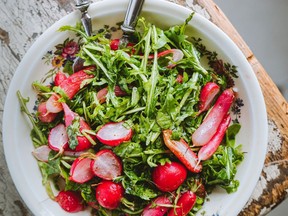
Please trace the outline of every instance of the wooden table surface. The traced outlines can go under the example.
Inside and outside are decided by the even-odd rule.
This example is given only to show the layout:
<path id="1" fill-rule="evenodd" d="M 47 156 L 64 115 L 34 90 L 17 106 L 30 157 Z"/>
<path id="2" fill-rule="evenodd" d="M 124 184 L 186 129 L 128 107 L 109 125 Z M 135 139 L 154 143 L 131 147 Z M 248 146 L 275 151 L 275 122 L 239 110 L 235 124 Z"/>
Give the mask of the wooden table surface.
<path id="1" fill-rule="evenodd" d="M 263 169 L 257 185 L 250 199 L 239 215 L 264 215 L 284 200 L 288 190 L 288 108 L 287 103 L 273 82 L 252 52 L 220 9 L 212 0 L 169 0 L 192 9 L 199 13 L 214 23 L 227 33 L 238 46 L 244 54 L 251 65 L 257 77 L 262 89 L 267 109 L 269 133 L 268 144 L 268 151 Z M 9 0 L 2 0 L 0 10 L 0 81 L 0 116 L 1 129 L 5 97 L 12 77 L 19 63 L 29 48 L 33 43 L 48 27 L 67 14 L 73 11 L 74 0 Z M 1 143 L 0 148 L 0 215 L 15 216 L 23 215 L 28 216 L 32 215 L 21 198 L 16 190 L 9 173 L 4 157 L 2 141 L 2 130 L 0 136 Z"/>

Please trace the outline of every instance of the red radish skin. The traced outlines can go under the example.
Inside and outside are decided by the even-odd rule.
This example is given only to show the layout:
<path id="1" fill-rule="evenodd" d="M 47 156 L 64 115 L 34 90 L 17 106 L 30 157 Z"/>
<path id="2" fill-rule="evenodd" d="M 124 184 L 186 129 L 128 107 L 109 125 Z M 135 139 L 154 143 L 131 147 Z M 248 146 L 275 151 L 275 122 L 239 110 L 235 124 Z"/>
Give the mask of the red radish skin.
<path id="1" fill-rule="evenodd" d="M 121 175 L 122 171 L 122 165 L 120 160 L 112 151 L 108 149 L 105 149 L 100 151 L 95 155 L 95 159 L 91 161 L 91 162 L 90 166 L 93 173 L 97 176 L 105 180 L 112 180 L 117 177 Z"/>
<path id="2" fill-rule="evenodd" d="M 119 183 L 115 183 L 111 181 L 102 181 L 96 188 L 96 199 L 101 206 L 108 209 L 112 210 L 117 208 L 120 204 L 124 194 L 124 190 L 123 186 Z"/>
<path id="3" fill-rule="evenodd" d="M 105 101 L 106 103 L 106 97 L 108 93 L 108 88 L 106 87 L 102 89 L 97 92 L 97 98 L 100 104 L 104 103 Z M 119 86 L 115 86 L 114 92 L 115 94 L 115 96 L 119 97 L 126 96 L 127 94 L 126 92 L 122 90 Z"/>
<path id="4" fill-rule="evenodd" d="M 146 206 L 143 211 L 141 215 L 142 216 L 164 216 L 169 209 L 169 207 L 167 207 L 167 205 L 172 205 L 170 199 L 165 196 L 161 196 L 152 201 L 152 203 Z M 165 206 L 163 206 L 164 204 Z"/>
<path id="5" fill-rule="evenodd" d="M 123 91 L 120 86 L 115 86 L 114 91 L 115 95 L 118 97 L 126 96 L 127 94 L 127 92 Z"/>
<path id="6" fill-rule="evenodd" d="M 108 93 L 108 88 L 106 87 L 102 89 L 97 92 L 97 98 L 100 104 L 104 103 L 105 101 L 106 103 L 106 96 Z"/>
<path id="7" fill-rule="evenodd" d="M 72 122 L 78 114 L 77 114 L 71 110 L 67 104 L 66 103 L 62 103 L 62 106 L 64 110 L 64 119 L 66 127 L 72 124 Z"/>
<path id="8" fill-rule="evenodd" d="M 159 165 L 153 170 L 152 175 L 152 179 L 158 189 L 164 192 L 171 192 L 177 189 L 185 180 L 187 176 L 187 171 L 185 167 L 181 164 L 177 162 L 173 162 L 169 163 L 168 162 L 163 165 Z"/>
<path id="9" fill-rule="evenodd" d="M 182 74 L 178 74 L 176 80 L 177 83 L 182 84 L 183 82 L 183 75 Z"/>
<path id="10" fill-rule="evenodd" d="M 57 79 L 56 83 L 60 85 L 57 85 L 63 90 L 69 99 L 72 99 L 83 86 L 82 85 L 83 81 L 87 79 L 93 78 L 95 76 L 86 73 L 85 70 L 89 70 L 95 68 L 92 66 L 84 69 L 75 73 L 64 79 L 63 76 L 61 79 L 59 76 L 59 82 Z M 61 102 L 58 101 L 60 97 L 60 96 L 55 93 L 48 100 L 46 105 L 47 111 L 53 113 L 57 113 L 63 110 L 61 103 Z M 61 76 L 63 75 L 58 75 Z"/>
<path id="11" fill-rule="evenodd" d="M 43 145 L 39 147 L 38 147 L 35 149 L 34 149 L 32 153 L 35 158 L 40 161 L 44 162 L 48 162 L 50 151 L 51 153 L 51 150 L 48 145 Z"/>
<path id="12" fill-rule="evenodd" d="M 48 136 L 48 144 L 51 149 L 58 152 L 63 152 L 68 146 L 68 136 L 66 130 L 66 128 L 64 124 L 58 124 L 58 125 L 51 129 Z"/>
<path id="13" fill-rule="evenodd" d="M 110 49 L 115 51 L 116 50 L 120 49 L 119 48 L 120 39 L 114 39 L 110 41 Z M 133 43 L 129 43 L 128 42 L 127 47 L 132 47 L 132 53 L 136 52 L 135 51 L 133 48 L 134 44 Z"/>
<path id="14" fill-rule="evenodd" d="M 226 131 L 229 126 L 231 119 L 230 115 L 226 115 L 219 126 L 215 134 L 209 142 L 203 146 L 201 148 L 198 153 L 198 156 L 199 160 L 206 160 L 208 159 L 214 154 L 221 143 L 221 141 L 222 141 Z"/>
<path id="15" fill-rule="evenodd" d="M 94 174 L 90 168 L 91 160 L 90 158 L 76 158 L 72 164 L 70 171 L 70 180 L 79 183 L 84 183 L 90 180 L 94 177 Z"/>
<path id="16" fill-rule="evenodd" d="M 169 62 L 167 66 L 168 68 L 172 68 L 177 65 L 174 62 L 177 62 L 181 60 L 184 56 L 183 52 L 179 49 L 170 49 L 168 50 L 163 51 L 159 53 L 158 53 L 157 57 L 159 58 L 163 56 L 165 56 L 169 54 L 170 54 L 174 55 L 172 56 L 172 60 L 173 62 Z M 148 59 L 153 59 L 154 57 L 154 55 L 149 55 Z"/>
<path id="17" fill-rule="evenodd" d="M 55 86 L 59 86 L 67 77 L 63 72 L 60 71 L 56 73 L 54 80 L 54 84 Z"/>
<path id="18" fill-rule="evenodd" d="M 60 96 L 55 93 L 53 93 L 47 101 L 46 104 L 46 108 L 49 113 L 58 113 L 62 111 L 63 109 L 63 108 L 60 102 L 59 103 Z"/>
<path id="19" fill-rule="evenodd" d="M 99 205 L 96 201 L 94 202 L 88 202 L 87 204 L 91 207 L 95 209 L 99 210 Z"/>
<path id="20" fill-rule="evenodd" d="M 85 70 L 89 70 L 93 68 L 91 67 L 92 68 L 87 68 L 77 72 L 73 74 L 68 77 L 63 81 L 60 83 L 59 87 L 65 92 L 69 99 L 72 99 L 79 90 L 81 89 L 83 81 L 87 79 L 93 78 L 94 76 L 85 72 Z"/>
<path id="21" fill-rule="evenodd" d="M 199 114 L 203 112 L 203 111 L 207 111 L 210 107 L 212 102 L 215 97 L 219 92 L 220 91 L 220 87 L 215 83 L 211 82 L 209 82 L 205 84 L 200 93 L 200 99 L 199 110 Z"/>
<path id="22" fill-rule="evenodd" d="M 70 150 L 65 150 L 63 153 L 63 155 L 67 156 L 76 157 L 80 157 L 83 153 L 87 153 L 88 151 L 89 150 L 80 151 L 76 151 L 78 152 Z"/>
<path id="23" fill-rule="evenodd" d="M 60 191 L 58 195 L 55 197 L 55 201 L 61 206 L 61 208 L 68 212 L 73 213 L 79 212 L 85 209 L 83 203 L 84 201 L 82 197 L 77 192 L 71 191 Z"/>
<path id="24" fill-rule="evenodd" d="M 188 170 L 195 173 L 199 173 L 202 169 L 202 165 L 199 161 L 198 157 L 197 156 L 192 150 L 188 144 L 182 139 L 178 140 L 180 141 L 173 140 L 171 139 L 172 131 L 173 130 L 164 130 L 163 133 L 164 142 L 165 144 L 170 150 L 185 166 Z"/>
<path id="25" fill-rule="evenodd" d="M 193 146 L 202 146 L 208 143 L 214 135 L 216 132 L 222 120 L 229 110 L 234 100 L 234 93 L 232 89 L 227 89 L 223 91 L 223 92 L 218 98 L 215 103 L 215 104 L 202 123 L 196 131 L 192 134 L 192 138 Z"/>
<path id="26" fill-rule="evenodd" d="M 101 127 L 99 131 L 97 132 L 96 136 L 98 140 L 102 143 L 106 145 L 113 146 L 117 146 L 123 142 L 128 141 L 132 138 L 133 133 L 131 127 L 130 129 L 126 129 L 123 125 L 124 122 L 110 122 Z"/>
<path id="27" fill-rule="evenodd" d="M 88 149 L 91 148 L 92 144 L 91 143 L 86 137 L 82 136 L 78 136 L 77 138 L 78 142 L 78 144 L 75 149 L 72 149 L 77 152 L 79 151 L 83 151 Z"/>
<path id="28" fill-rule="evenodd" d="M 118 39 L 113 39 L 112 41 L 111 39 L 110 45 L 110 49 L 113 50 L 118 50 L 119 46 L 119 44 L 120 40 Z"/>
<path id="29" fill-rule="evenodd" d="M 49 113 L 47 110 L 46 106 L 46 102 L 43 102 L 39 104 L 37 111 L 38 117 L 41 122 L 48 123 L 52 122 L 57 117 L 57 113 Z"/>
<path id="30" fill-rule="evenodd" d="M 196 202 L 196 200 L 197 196 L 191 191 L 188 191 L 182 194 L 177 202 L 176 206 L 178 206 L 178 208 L 176 208 L 170 209 L 167 215 L 168 216 L 186 216 L 192 209 Z"/>
<path id="31" fill-rule="evenodd" d="M 64 119 L 66 127 L 67 127 L 72 124 L 72 122 L 78 115 L 78 114 L 72 111 L 66 103 L 62 103 L 62 104 L 64 111 Z M 83 151 L 90 148 L 92 145 L 90 141 L 84 136 L 77 136 L 78 144 L 75 149 L 72 150 L 77 151 Z M 80 127 L 79 129 L 81 133 L 82 131 L 83 130 L 91 130 L 90 126 L 81 118 L 80 119 Z M 92 135 L 88 135 L 92 138 L 90 139 L 96 140 L 96 137 Z"/>

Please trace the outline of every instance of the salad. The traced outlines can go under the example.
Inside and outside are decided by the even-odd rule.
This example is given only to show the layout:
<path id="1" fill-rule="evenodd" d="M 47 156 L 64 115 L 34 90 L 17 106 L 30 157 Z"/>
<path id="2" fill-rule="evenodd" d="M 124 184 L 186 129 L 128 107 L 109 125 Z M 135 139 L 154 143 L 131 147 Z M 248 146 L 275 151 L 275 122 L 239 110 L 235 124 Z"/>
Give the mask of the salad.
<path id="1" fill-rule="evenodd" d="M 76 39 L 67 38 L 62 44 L 58 44 L 55 51 L 48 51 L 43 60 L 48 64 L 52 64 L 52 68 L 41 81 L 31 83 L 37 94 L 34 113 L 30 113 L 26 106 L 29 100 L 17 92 L 22 111 L 26 113 L 32 124 L 31 138 L 35 149 L 33 153 L 38 163 L 48 195 L 66 211 L 77 212 L 90 208 L 95 215 L 195 215 L 209 199 L 209 195 L 215 187 L 221 187 L 228 193 L 235 192 L 240 184 L 235 178 L 238 164 L 245 158 L 240 145 L 236 145 L 235 138 L 241 127 L 238 121 L 243 104 L 234 90 L 234 81 L 237 77 L 237 68 L 219 59 L 217 53 L 210 51 L 201 43 L 201 39 L 191 38 L 185 34 L 187 24 L 193 17 L 192 13 L 182 25 L 176 25 L 164 30 L 148 22 L 143 17 L 138 20 L 137 30 L 130 39 L 130 43 L 124 48 L 119 48 L 119 39 L 111 39 L 111 34 L 118 28 L 106 26 L 91 37 L 87 37 L 80 25 L 61 27 L 60 31 L 72 31 L 76 33 Z M 86 61 L 82 70 L 72 73 L 72 65 L 77 55 Z"/>

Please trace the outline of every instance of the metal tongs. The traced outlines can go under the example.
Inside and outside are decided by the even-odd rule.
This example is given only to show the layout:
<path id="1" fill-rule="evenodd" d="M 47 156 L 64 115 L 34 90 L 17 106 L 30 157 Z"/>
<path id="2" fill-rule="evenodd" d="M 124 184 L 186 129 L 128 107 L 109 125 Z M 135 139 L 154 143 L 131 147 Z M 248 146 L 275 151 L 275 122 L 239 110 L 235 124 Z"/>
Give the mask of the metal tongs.
<path id="1" fill-rule="evenodd" d="M 82 14 L 81 17 L 81 21 L 84 28 L 85 32 L 87 36 L 91 36 L 92 32 L 92 25 L 91 18 L 88 13 L 88 8 L 91 3 L 91 1 L 89 0 L 76 0 L 76 2 L 75 7 L 79 10 L 80 10 Z M 82 58 L 78 57 L 77 57 L 74 62 L 72 66 L 73 72 L 76 72 L 82 69 L 83 67 L 84 61 Z"/>
<path id="2" fill-rule="evenodd" d="M 137 22 L 138 17 L 142 9 L 143 3 L 144 5 L 144 0 L 129 0 L 129 1 L 126 13 L 123 24 L 122 23 L 121 27 L 123 34 L 121 38 L 120 37 L 119 48 L 125 48 L 127 45 L 129 41 L 129 37 L 130 37 L 132 33 L 134 33 Z"/>

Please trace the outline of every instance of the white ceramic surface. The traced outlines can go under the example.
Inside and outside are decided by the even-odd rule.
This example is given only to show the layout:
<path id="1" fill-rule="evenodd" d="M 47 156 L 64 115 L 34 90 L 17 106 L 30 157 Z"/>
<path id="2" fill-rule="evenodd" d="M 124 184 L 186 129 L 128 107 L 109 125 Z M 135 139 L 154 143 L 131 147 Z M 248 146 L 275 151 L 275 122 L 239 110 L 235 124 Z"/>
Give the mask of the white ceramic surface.
<path id="1" fill-rule="evenodd" d="M 28 107 L 32 111 L 33 102 L 36 96 L 31 87 L 33 81 L 41 79 L 48 68 L 41 59 L 46 52 L 69 36 L 67 32 L 61 33 L 56 30 L 63 25 L 73 25 L 78 21 L 80 16 L 79 12 L 73 12 L 56 23 L 51 27 L 37 40 L 24 57 L 15 73 L 9 88 L 4 109 L 3 124 L 3 137 L 6 160 L 13 180 L 21 196 L 27 205 L 35 215 L 40 216 L 53 215 L 58 216 L 71 215 L 63 211 L 56 202 L 49 199 L 41 182 L 42 179 L 36 161 L 32 155 L 33 146 L 30 137 L 31 126 L 25 116 L 20 111 L 20 106 L 15 92 L 19 89 L 24 97 L 29 96 L 31 102 Z M 210 201 L 206 202 L 204 209 L 207 215 L 233 216 L 238 214 L 249 198 L 258 180 L 264 161 L 267 143 L 267 121 L 265 105 L 259 85 L 252 69 L 241 52 L 236 46 L 223 32 L 210 22 L 201 16 L 196 14 L 191 22 L 187 33 L 201 38 L 209 50 L 215 50 L 223 60 L 238 66 L 239 77 L 236 81 L 236 85 L 239 91 L 239 96 L 244 102 L 240 121 L 242 128 L 236 139 L 238 144 L 243 144 L 243 149 L 246 153 L 244 162 L 239 166 L 236 178 L 240 181 L 240 186 L 237 192 L 229 195 L 222 190 L 215 190 L 210 197 Z M 150 21 L 162 27 L 178 24 L 182 24 L 191 12 L 191 10 L 172 3 L 160 0 L 146 0 L 142 14 Z M 127 6 L 127 0 L 105 0 L 91 5 L 89 12 L 92 16 L 94 25 L 101 26 L 105 24 L 113 25 L 123 19 L 125 10 Z M 88 211 L 84 213 L 77 213 L 72 215 L 90 215 Z"/>

